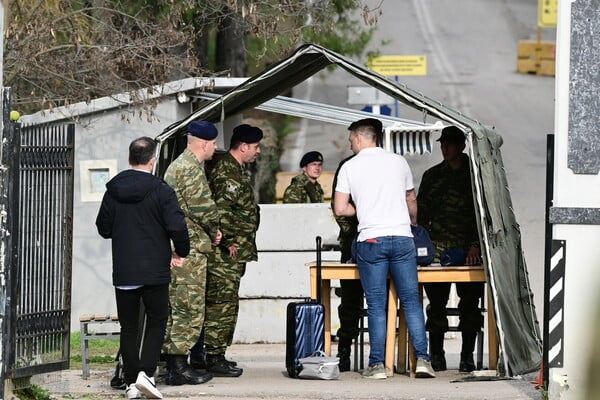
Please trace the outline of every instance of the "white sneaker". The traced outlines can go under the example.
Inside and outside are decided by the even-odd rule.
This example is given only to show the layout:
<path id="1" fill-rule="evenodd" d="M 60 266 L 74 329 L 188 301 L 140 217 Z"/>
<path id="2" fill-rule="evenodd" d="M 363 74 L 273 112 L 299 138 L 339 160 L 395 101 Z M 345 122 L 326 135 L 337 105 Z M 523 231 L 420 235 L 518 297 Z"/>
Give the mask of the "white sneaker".
<path id="1" fill-rule="evenodd" d="M 136 380 L 135 387 L 144 394 L 147 399 L 162 399 L 163 397 L 156 387 L 155 381 L 153 377 L 148 377 L 144 371 L 140 371 Z"/>
<path id="2" fill-rule="evenodd" d="M 415 377 L 418 378 L 435 378 L 435 374 L 430 362 L 430 361 L 426 360 L 423 358 L 418 358 L 417 360 L 415 373 Z"/>
<path id="3" fill-rule="evenodd" d="M 136 388 L 135 384 L 131 384 L 126 387 L 125 391 L 127 399 L 141 399 L 142 397 L 142 393 Z"/>

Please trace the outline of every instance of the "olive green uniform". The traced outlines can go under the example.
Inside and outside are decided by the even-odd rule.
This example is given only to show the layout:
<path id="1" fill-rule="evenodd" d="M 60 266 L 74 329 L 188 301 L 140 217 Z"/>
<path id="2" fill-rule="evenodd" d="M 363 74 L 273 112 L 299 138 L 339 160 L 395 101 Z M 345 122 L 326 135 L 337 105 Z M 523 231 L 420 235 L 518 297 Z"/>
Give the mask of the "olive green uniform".
<path id="1" fill-rule="evenodd" d="M 320 184 L 316 181 L 313 183 L 306 174 L 302 173 L 294 177 L 284 193 L 283 199 L 283 203 L 322 203 L 324 200 L 324 192 Z"/>
<path id="2" fill-rule="evenodd" d="M 182 267 L 172 267 L 172 279 L 169 290 L 170 302 L 170 316 L 167 327 L 167 332 L 164 348 L 165 354 L 180 355 L 187 355 L 198 339 L 203 326 L 205 314 L 205 295 L 208 258 L 212 256 L 213 250 L 211 242 L 215 240 L 219 225 L 217 207 L 212 197 L 204 170 L 204 164 L 199 162 L 189 149 L 185 149 L 183 153 L 170 165 L 165 173 L 165 181 L 176 190 L 179 203 L 185 215 L 189 231 L 191 246 L 190 254 L 185 260 Z"/>
<path id="3" fill-rule="evenodd" d="M 444 161 L 428 170 L 424 174 L 420 185 L 417 200 L 418 204 L 418 223 L 423 226 L 429 231 L 431 239 L 436 248 L 436 257 L 435 261 L 439 262 L 441 252 L 451 248 L 462 247 L 466 254 L 472 245 L 478 246 L 478 237 L 469 166 L 469 157 L 465 154 L 461 154 L 463 161 L 461 168 L 454 170 Z M 463 283 L 457 285 L 457 292 L 460 298 L 459 308 L 460 314 L 460 321 L 459 326 L 462 332 L 472 333 L 478 331 L 484 322 L 478 307 L 479 299 L 483 292 L 483 285 L 478 283 Z M 448 329 L 448 323 L 446 309 L 451 284 L 447 283 L 426 284 L 425 288 L 429 301 L 427 327 L 430 332 L 442 334 Z M 431 349 L 432 353 L 440 350 Z"/>
<path id="4" fill-rule="evenodd" d="M 359 325 L 364 299 L 363 301 L 364 293 L 360 280 L 340 280 L 341 292 L 341 301 L 338 307 L 338 313 L 340 321 L 340 327 L 337 332 L 339 340 L 339 348 L 347 348 L 349 353 L 349 348 L 353 339 L 357 338 L 359 331 Z M 356 216 L 346 217 L 336 216 L 335 218 L 339 228 L 338 240 L 341 248 L 341 262 L 345 263 L 353 260 L 352 246 L 357 234 L 358 220 Z M 340 168 L 347 161 L 354 156 L 351 156 L 341 161 L 335 173 L 333 181 L 333 189 L 337 184 L 337 179 Z M 331 205 L 333 210 L 334 200 L 332 195 Z"/>
<path id="5" fill-rule="evenodd" d="M 259 210 L 254 197 L 249 172 L 228 152 L 216 165 L 211 172 L 209 182 L 214 198 L 219 210 L 220 225 L 223 236 L 221 243 L 214 251 L 214 262 L 209 266 L 207 278 L 205 331 L 205 349 L 207 355 L 224 355 L 227 348 L 232 342 L 239 309 L 239 286 L 247 262 L 257 260 L 257 251 L 255 241 L 256 232 L 259 222 Z M 229 255 L 228 246 L 235 243 L 239 245 L 237 257 L 233 260 Z"/>

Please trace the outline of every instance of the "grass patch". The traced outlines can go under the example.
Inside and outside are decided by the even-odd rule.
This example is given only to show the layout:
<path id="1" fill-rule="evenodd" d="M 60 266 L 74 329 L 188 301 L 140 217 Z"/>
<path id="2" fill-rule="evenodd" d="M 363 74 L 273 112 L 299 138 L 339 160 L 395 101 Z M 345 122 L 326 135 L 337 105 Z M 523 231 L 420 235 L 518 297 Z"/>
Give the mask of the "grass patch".
<path id="1" fill-rule="evenodd" d="M 113 339 L 94 339 L 88 341 L 91 367 L 98 366 L 114 366 L 116 357 L 119 349 L 119 338 Z M 81 332 L 73 332 L 70 336 L 70 365 L 71 369 L 81 369 L 82 365 L 81 344 Z"/>

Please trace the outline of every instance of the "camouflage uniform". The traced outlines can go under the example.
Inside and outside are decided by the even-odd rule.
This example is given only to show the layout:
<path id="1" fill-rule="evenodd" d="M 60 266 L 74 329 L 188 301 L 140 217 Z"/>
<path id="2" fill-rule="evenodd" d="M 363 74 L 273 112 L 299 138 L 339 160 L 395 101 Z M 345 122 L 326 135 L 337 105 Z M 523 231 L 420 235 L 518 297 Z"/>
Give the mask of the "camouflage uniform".
<path id="1" fill-rule="evenodd" d="M 293 178 L 290 185 L 285 190 L 283 198 L 283 203 L 322 203 L 324 200 L 324 192 L 319 182 L 312 183 L 306 174 L 302 173 Z"/>
<path id="2" fill-rule="evenodd" d="M 338 313 L 340 320 L 340 327 L 337 333 L 339 340 L 339 348 L 349 348 L 353 339 L 357 338 L 359 331 L 358 327 L 361 316 L 361 310 L 363 306 L 363 289 L 360 280 L 340 280 L 341 292 L 341 302 L 338 308 Z M 338 239 L 341 250 L 341 262 L 345 263 L 354 259 L 353 254 L 352 247 L 357 234 L 358 220 L 356 216 L 348 217 L 340 217 L 336 216 L 335 219 L 340 229 Z M 340 162 L 333 179 L 333 186 L 334 190 L 337 183 L 337 179 L 339 171 L 342 165 L 353 156 L 350 156 Z M 331 204 L 332 210 L 334 205 L 333 197 L 332 196 Z"/>
<path id="3" fill-rule="evenodd" d="M 469 157 L 465 154 L 461 154 L 463 161 L 462 167 L 457 170 L 451 169 L 445 160 L 424 173 L 419 189 L 417 200 L 418 204 L 418 224 L 423 226 L 429 231 L 431 239 L 437 250 L 435 262 L 439 262 L 441 252 L 454 247 L 462 247 L 466 253 L 472 245 L 478 246 L 478 237 L 469 166 Z M 460 316 L 460 328 L 463 333 L 463 346 L 464 344 L 464 332 L 477 332 L 483 325 L 483 319 L 478 308 L 479 299 L 483 292 L 483 284 L 477 283 L 463 283 L 457 285 L 457 292 L 460 298 L 459 306 Z M 449 297 L 450 283 L 426 284 L 425 289 L 429 300 L 427 328 L 431 333 L 443 334 L 448 328 L 448 322 L 446 314 L 446 305 Z M 435 349 L 431 349 L 432 353 L 440 351 Z"/>
<path id="4" fill-rule="evenodd" d="M 172 269 L 172 281 L 170 287 L 170 306 L 171 310 L 164 347 L 166 354 L 179 355 L 188 354 L 190 350 L 200 335 L 204 323 L 206 278 L 208 257 L 212 256 L 213 248 L 211 243 L 216 237 L 219 225 L 217 207 L 211 195 L 210 189 L 205 175 L 203 163 L 199 162 L 191 151 L 186 148 L 182 154 L 174 161 L 170 165 L 165 173 L 165 181 L 175 189 L 180 205 L 185 214 L 190 236 L 191 250 L 182 267 L 176 267 Z"/>
<path id="5" fill-rule="evenodd" d="M 205 332 L 205 349 L 207 355 L 224 355 L 227 347 L 232 343 L 239 307 L 239 299 L 238 294 L 241 277 L 243 276 L 247 262 L 257 260 L 257 251 L 255 241 L 256 232 L 259 222 L 259 210 L 255 200 L 248 171 L 228 152 L 216 165 L 211 172 L 209 181 L 213 196 L 218 206 L 222 233 L 223 237 L 220 245 L 215 249 L 214 254 L 215 263 L 209 267 L 207 278 Z M 227 247 L 235 243 L 239 244 L 237 258 L 231 259 Z"/>

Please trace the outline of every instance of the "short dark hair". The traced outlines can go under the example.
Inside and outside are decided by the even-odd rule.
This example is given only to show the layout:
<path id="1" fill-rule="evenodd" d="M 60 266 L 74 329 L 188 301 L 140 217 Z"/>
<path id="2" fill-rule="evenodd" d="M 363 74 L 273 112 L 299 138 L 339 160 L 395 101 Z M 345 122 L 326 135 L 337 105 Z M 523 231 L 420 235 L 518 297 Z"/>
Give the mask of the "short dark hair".
<path id="1" fill-rule="evenodd" d="M 156 142 L 152 138 L 143 136 L 132 141 L 129 147 L 129 161 L 132 166 L 139 165 L 143 165 L 148 164 L 154 155 L 156 148 Z"/>
<path id="2" fill-rule="evenodd" d="M 382 133 L 382 124 L 380 120 L 373 118 L 366 118 L 353 122 L 348 128 L 348 130 L 367 137 L 376 142 L 379 140 Z"/>

